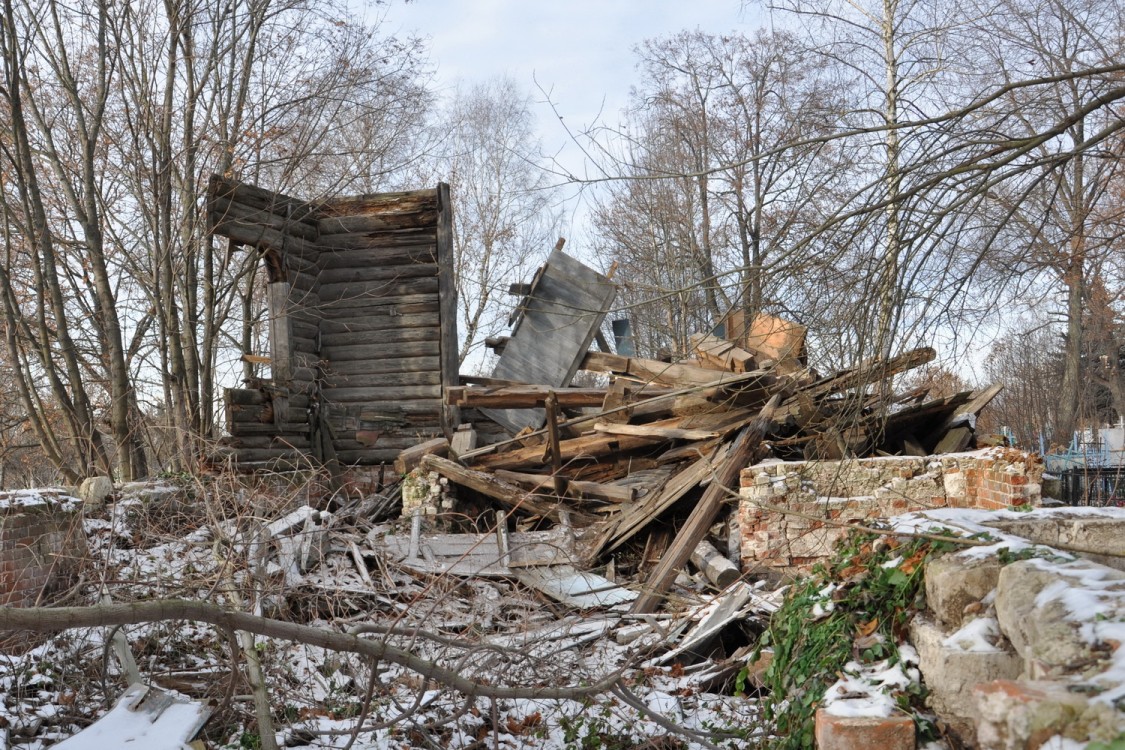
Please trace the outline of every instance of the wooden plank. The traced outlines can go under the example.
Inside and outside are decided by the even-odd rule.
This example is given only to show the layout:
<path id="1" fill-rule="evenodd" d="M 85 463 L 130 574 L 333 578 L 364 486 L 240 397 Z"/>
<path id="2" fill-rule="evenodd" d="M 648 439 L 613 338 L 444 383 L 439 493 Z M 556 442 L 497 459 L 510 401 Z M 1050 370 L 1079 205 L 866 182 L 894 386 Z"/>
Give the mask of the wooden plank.
<path id="1" fill-rule="evenodd" d="M 936 442 L 933 453 L 938 454 L 964 451 L 970 444 L 975 432 L 974 422 L 977 415 L 1003 390 L 1003 384 L 995 383 L 975 393 L 966 405 L 945 419 L 931 434 L 930 440 Z M 959 419 L 962 423 L 958 424 Z"/>
<path id="2" fill-rule="evenodd" d="M 450 444 L 446 438 L 440 437 L 417 444 L 405 449 L 399 454 L 394 463 L 395 469 L 400 475 L 405 475 L 417 467 L 424 456 L 431 454 L 444 457 L 449 454 Z"/>
<path id="3" fill-rule="evenodd" d="M 387 386 L 342 386 L 333 384 L 330 386 L 326 385 L 323 390 L 325 396 L 331 400 L 355 402 L 356 401 L 392 401 L 432 400 L 432 408 L 435 412 L 440 410 L 441 385 Z"/>
<path id="4" fill-rule="evenodd" d="M 271 369 L 271 376 L 277 382 L 284 385 L 291 379 L 293 370 L 292 353 L 292 332 L 288 313 L 290 296 L 290 285 L 285 282 L 276 282 L 267 285 L 267 304 L 268 308 Z"/>
<path id="5" fill-rule="evenodd" d="M 617 517 L 606 522 L 606 527 L 589 547 L 589 558 L 594 560 L 618 548 L 658 518 L 711 474 L 712 462 L 710 454 L 701 457 L 672 477 L 658 493 L 647 495 L 624 508 Z"/>
<path id="6" fill-rule="evenodd" d="M 569 384 L 615 296 L 617 290 L 608 279 L 557 249 L 552 254 L 532 293 L 522 305 L 523 314 L 493 372 L 493 377 L 540 384 L 560 388 Z M 485 414 L 515 434 L 526 427 L 539 428 L 545 417 L 539 410 L 484 410 Z"/>
<path id="7" fill-rule="evenodd" d="M 452 437 L 450 444 L 450 455 L 455 459 L 466 453 L 475 449 L 478 441 L 478 433 L 471 423 L 466 423 L 458 426 Z"/>
<path id="8" fill-rule="evenodd" d="M 650 613 L 656 609 L 678 572 L 700 541 L 704 538 L 726 500 L 728 491 L 737 493 L 737 481 L 741 470 L 750 464 L 764 437 L 772 425 L 782 397 L 778 393 L 765 405 L 753 423 L 744 428 L 736 439 L 729 454 L 721 465 L 696 506 L 666 552 L 645 582 L 644 591 L 631 608 L 634 613 Z"/>
<path id="9" fill-rule="evenodd" d="M 447 388 L 445 394 L 446 403 L 467 407 L 482 408 L 517 409 L 543 407 L 549 393 L 555 392 L 559 406 L 565 408 L 601 407 L 605 402 L 607 391 L 602 388 L 565 388 L 553 389 L 545 386 L 529 385 L 505 385 L 493 387 L 470 387 L 458 386 Z M 644 390 L 646 396 L 659 395 L 665 390 L 658 387 Z"/>
<path id="10" fill-rule="evenodd" d="M 719 437 L 721 433 L 713 431 L 662 426 L 607 423 L 598 422 L 594 426 L 594 430 L 606 434 L 659 438 L 671 440 L 705 440 Z"/>
<path id="11" fill-rule="evenodd" d="M 576 499 L 593 499 L 616 503 L 625 503 L 634 500 L 639 493 L 636 487 L 620 486 L 598 482 L 573 479 L 569 479 L 565 494 Z M 535 492 L 545 489 L 554 490 L 554 475 L 497 470 L 494 474 L 499 478 Z"/>
<path id="12" fill-rule="evenodd" d="M 724 370 L 739 373 L 756 369 L 756 359 L 754 354 L 738 346 L 733 342 L 707 334 L 693 334 L 690 338 L 691 344 L 700 359 L 709 364 Z"/>

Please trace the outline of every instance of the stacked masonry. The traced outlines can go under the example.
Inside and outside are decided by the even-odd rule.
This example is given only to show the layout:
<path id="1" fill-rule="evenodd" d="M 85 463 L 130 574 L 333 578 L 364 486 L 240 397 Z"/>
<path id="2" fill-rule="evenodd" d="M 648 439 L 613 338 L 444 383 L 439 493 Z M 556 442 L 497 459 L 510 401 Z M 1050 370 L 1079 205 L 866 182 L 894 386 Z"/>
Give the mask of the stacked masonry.
<path id="1" fill-rule="evenodd" d="M 0 493 L 0 604 L 7 606 L 34 606 L 41 603 L 43 595 L 64 584 L 77 567 L 86 547 L 76 503 L 67 498 L 55 497 L 39 493 L 24 492 L 20 493 Z"/>
<path id="2" fill-rule="evenodd" d="M 839 524 L 856 524 L 903 513 L 945 507 L 1000 509 L 1039 504 L 1042 465 L 1040 457 L 1010 449 L 991 448 L 971 453 L 923 457 L 881 457 L 841 461 L 781 462 L 758 464 L 742 471 L 738 519 L 742 558 L 745 569 L 765 566 L 783 574 L 805 568 L 831 555 L 836 540 L 847 530 Z"/>

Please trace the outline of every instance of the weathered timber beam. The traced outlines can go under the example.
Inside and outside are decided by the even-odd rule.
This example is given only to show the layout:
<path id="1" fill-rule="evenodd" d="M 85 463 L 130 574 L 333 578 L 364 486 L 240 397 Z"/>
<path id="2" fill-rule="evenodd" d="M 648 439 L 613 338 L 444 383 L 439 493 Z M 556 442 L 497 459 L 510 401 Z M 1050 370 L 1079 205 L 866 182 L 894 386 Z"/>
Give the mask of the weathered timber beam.
<path id="1" fill-rule="evenodd" d="M 646 382 L 654 382 L 678 387 L 706 385 L 713 386 L 736 383 L 746 387 L 754 383 L 750 373 L 734 374 L 688 364 L 665 363 L 660 361 L 591 351 L 586 354 L 580 365 L 580 369 L 597 372 L 602 372 L 633 377 Z M 767 387 L 777 381 L 770 375 L 763 371 L 759 373 L 761 385 Z"/>
<path id="2" fill-rule="evenodd" d="M 395 460 L 395 470 L 400 474 L 405 475 L 419 465 L 423 457 L 430 454 L 444 457 L 448 455 L 450 446 L 449 442 L 445 437 L 440 437 L 414 445 L 403 450 Z"/>
<path id="3" fill-rule="evenodd" d="M 714 431 L 652 425 L 636 425 L 621 423 L 598 423 L 594 425 L 594 430 L 601 433 L 616 435 L 625 435 L 643 437 L 661 438 L 671 440 L 704 440 L 719 437 L 721 433 Z"/>
<path id="4" fill-rule="evenodd" d="M 632 611 L 636 613 L 651 613 L 656 609 L 678 572 L 689 558 L 695 548 L 704 538 L 726 500 L 728 492 L 734 492 L 741 470 L 750 464 L 764 437 L 772 426 L 781 398 L 780 394 L 774 396 L 762 409 L 757 418 L 740 432 L 729 453 L 672 543 L 646 581 L 642 593 L 633 604 Z"/>
<path id="5" fill-rule="evenodd" d="M 564 388 L 552 389 L 545 386 L 533 385 L 506 385 L 497 387 L 472 387 L 458 386 L 446 388 L 444 403 L 472 408 L 531 408 L 544 406 L 548 396 L 552 391 L 556 394 L 558 405 L 563 408 L 575 408 L 598 407 L 603 405 L 607 391 L 603 388 Z M 656 387 L 636 390 L 633 395 L 642 398 L 665 394 L 668 389 Z"/>
<path id="6" fill-rule="evenodd" d="M 557 515 L 557 504 L 547 502 L 518 486 L 502 480 L 491 474 L 467 468 L 455 462 L 433 454 L 422 456 L 419 466 L 426 471 L 434 471 L 454 483 L 471 489 L 494 499 L 510 510 L 517 510 L 530 514 L 545 516 Z"/>

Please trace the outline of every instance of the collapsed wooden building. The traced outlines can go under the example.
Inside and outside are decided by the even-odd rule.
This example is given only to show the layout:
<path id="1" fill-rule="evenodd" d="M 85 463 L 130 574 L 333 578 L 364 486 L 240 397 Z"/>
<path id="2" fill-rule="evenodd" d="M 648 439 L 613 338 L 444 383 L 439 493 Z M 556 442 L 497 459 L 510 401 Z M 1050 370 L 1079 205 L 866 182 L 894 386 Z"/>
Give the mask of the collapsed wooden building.
<path id="1" fill-rule="evenodd" d="M 500 355 L 490 379 L 459 375 L 449 188 L 306 202 L 217 177 L 210 183 L 209 214 L 214 232 L 261 254 L 269 270 L 270 378 L 227 392 L 230 455 L 240 468 L 325 467 L 340 487 L 343 466 L 394 466 L 380 512 L 395 511 L 407 500 L 398 479 L 412 472 L 431 488 L 429 500 L 412 499 L 412 511 L 482 520 L 496 528 L 574 527 L 582 544 L 569 559 L 587 569 L 628 547 L 639 548 L 635 572 L 648 578 L 635 608 L 649 612 L 691 555 L 698 553 L 744 469 L 760 459 L 823 460 L 953 453 L 979 445 L 974 418 L 1000 390 L 998 386 L 933 398 L 924 387 L 895 394 L 893 376 L 932 361 L 936 352 L 926 347 L 821 376 L 808 366 L 803 325 L 734 309 L 710 331 L 692 336 L 691 350 L 675 362 L 633 357 L 624 334 L 615 353 L 601 330 L 617 290 L 612 280 L 563 253 L 561 241 L 529 284 L 516 284 L 510 337 L 490 342 Z M 582 388 L 570 386 L 579 369 L 598 374 L 603 385 Z"/>

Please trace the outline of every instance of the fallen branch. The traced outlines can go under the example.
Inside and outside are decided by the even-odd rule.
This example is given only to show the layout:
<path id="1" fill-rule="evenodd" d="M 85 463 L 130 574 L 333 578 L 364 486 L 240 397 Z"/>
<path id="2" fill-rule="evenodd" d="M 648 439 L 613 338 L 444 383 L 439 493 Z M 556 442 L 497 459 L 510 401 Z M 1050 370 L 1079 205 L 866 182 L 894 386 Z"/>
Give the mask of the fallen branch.
<path id="1" fill-rule="evenodd" d="M 338 652 L 351 653 L 396 664 L 466 695 L 498 699 L 560 699 L 579 700 L 605 692 L 618 683 L 622 674 L 614 673 L 588 685 L 553 687 L 514 687 L 485 684 L 383 642 L 329 630 L 228 610 L 206 602 L 171 599 L 84 607 L 38 607 L 28 608 L 0 607 L 0 630 L 19 630 L 35 632 L 57 632 L 77 628 L 102 627 L 179 620 L 204 622 L 226 629 L 315 646 Z"/>

